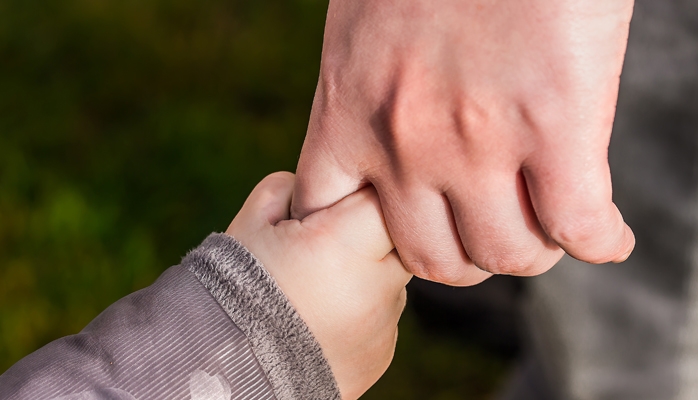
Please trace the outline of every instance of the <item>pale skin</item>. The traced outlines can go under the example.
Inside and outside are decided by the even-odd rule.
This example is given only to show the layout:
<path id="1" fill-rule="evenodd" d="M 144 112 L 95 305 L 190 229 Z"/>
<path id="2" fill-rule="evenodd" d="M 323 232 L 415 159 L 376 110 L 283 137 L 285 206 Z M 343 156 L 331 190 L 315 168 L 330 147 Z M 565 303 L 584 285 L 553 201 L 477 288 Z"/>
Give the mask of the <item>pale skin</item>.
<path id="1" fill-rule="evenodd" d="M 393 358 L 397 337 L 397 324 L 405 305 L 406 295 L 405 287 L 411 278 L 395 251 L 384 221 L 376 191 L 371 187 L 362 189 L 330 207 L 309 215 L 303 220 L 289 220 L 289 209 L 295 179 L 293 174 L 283 172 L 270 175 L 258 184 L 226 231 L 244 245 L 261 261 L 303 319 L 321 346 L 333 372 L 344 400 L 358 399 L 385 371 Z"/>
<path id="2" fill-rule="evenodd" d="M 330 0 L 319 82 L 307 134 L 299 163 L 291 213 L 296 219 L 330 206 L 370 183 L 377 190 L 390 234 L 406 267 L 420 277 L 455 285 L 473 285 L 494 274 L 537 275 L 551 268 L 565 253 L 590 263 L 621 262 L 629 256 L 636 241 L 612 200 L 611 179 L 607 157 L 619 82 L 634 0 Z"/>

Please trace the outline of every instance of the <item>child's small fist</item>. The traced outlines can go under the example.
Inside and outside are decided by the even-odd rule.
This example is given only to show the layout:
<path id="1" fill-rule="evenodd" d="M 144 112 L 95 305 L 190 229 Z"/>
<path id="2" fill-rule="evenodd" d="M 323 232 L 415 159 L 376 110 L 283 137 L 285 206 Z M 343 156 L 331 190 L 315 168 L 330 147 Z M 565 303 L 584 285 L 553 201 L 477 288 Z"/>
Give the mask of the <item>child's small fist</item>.
<path id="1" fill-rule="evenodd" d="M 294 174 L 283 172 L 270 175 L 257 185 L 226 232 L 242 243 L 264 264 L 311 330 L 320 344 L 335 376 L 344 399 L 356 399 L 370 387 L 384 373 L 393 357 L 397 335 L 397 324 L 406 302 L 405 286 L 412 276 L 404 268 L 387 231 L 376 192 L 372 187 L 362 189 L 329 208 L 310 215 L 301 221 L 289 219 L 289 209 L 294 182 Z"/>

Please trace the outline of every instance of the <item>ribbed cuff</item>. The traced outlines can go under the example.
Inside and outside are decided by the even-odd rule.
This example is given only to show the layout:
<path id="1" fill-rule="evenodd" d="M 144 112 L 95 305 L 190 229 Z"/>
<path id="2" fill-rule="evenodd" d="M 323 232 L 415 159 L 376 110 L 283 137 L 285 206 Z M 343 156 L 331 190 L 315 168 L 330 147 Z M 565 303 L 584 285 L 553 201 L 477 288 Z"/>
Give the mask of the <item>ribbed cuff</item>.
<path id="1" fill-rule="evenodd" d="M 190 252 L 181 263 L 194 274 L 248 338 L 254 353 L 267 376 L 279 400 L 342 399 L 335 379 L 318 343 L 304 322 L 279 287 L 260 262 L 238 241 L 225 234 L 213 233 L 198 247 Z"/>

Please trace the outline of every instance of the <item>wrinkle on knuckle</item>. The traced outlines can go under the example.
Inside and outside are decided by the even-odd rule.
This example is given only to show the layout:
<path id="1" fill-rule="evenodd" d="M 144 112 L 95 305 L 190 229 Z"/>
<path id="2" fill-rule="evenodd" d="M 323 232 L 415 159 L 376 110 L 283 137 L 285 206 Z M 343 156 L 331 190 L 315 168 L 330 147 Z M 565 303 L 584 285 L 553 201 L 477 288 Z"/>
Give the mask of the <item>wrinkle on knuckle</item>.
<path id="1" fill-rule="evenodd" d="M 494 255 L 487 255 L 483 257 L 474 257 L 473 261 L 477 267 L 492 274 L 520 276 L 525 275 L 535 267 L 536 255 L 531 252 L 513 252 L 513 253 Z"/>
<path id="2" fill-rule="evenodd" d="M 623 230 L 618 228 L 606 214 L 600 213 L 589 215 L 580 218 L 576 218 L 574 222 L 553 227 L 549 232 L 550 237 L 571 256 L 582 261 L 594 264 L 599 264 L 611 261 L 618 251 L 620 240 Z"/>
<path id="3" fill-rule="evenodd" d="M 418 260 L 405 261 L 406 267 L 416 276 L 422 279 L 447 284 L 453 284 L 458 282 L 462 278 L 464 265 L 460 265 L 461 263 L 450 262 L 446 261 L 440 261 L 432 259 L 426 260 L 422 259 Z"/>
<path id="4" fill-rule="evenodd" d="M 585 216 L 579 216 L 570 221 L 553 223 L 548 230 L 549 236 L 556 242 L 564 247 L 569 246 L 576 246 L 586 244 L 591 242 L 598 238 L 603 225 L 602 218 L 595 215 L 589 215 Z"/>

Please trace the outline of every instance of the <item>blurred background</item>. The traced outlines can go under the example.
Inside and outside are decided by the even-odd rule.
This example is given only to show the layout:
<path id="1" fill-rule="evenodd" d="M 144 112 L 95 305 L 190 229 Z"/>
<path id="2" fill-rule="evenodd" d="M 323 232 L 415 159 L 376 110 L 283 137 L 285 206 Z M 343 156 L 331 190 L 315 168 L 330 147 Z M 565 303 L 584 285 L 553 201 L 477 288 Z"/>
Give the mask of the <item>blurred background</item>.
<path id="1" fill-rule="evenodd" d="M 0 374 L 22 357 L 54 339 L 77 332 L 110 303 L 149 284 L 212 231 L 224 231 L 253 186 L 266 174 L 279 170 L 293 171 L 301 148 L 319 68 L 326 0 L 39 0 L 0 0 Z M 514 367 L 521 346 L 514 302 L 521 285 L 513 278 L 497 278 L 473 289 L 456 289 L 419 281 L 410 284 L 408 308 L 400 324 L 400 338 L 394 364 L 364 399 L 492 399 Z"/>

